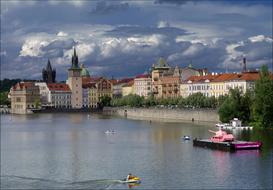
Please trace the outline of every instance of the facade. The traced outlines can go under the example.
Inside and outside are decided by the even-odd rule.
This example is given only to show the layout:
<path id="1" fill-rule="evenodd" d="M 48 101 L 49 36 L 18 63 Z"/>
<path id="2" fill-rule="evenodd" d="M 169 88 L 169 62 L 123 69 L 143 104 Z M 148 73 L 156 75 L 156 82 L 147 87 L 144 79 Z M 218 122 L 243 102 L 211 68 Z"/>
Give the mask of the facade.
<path id="1" fill-rule="evenodd" d="M 84 66 L 82 63 L 81 68 L 81 73 L 80 73 L 82 80 L 82 107 L 85 108 L 89 108 L 90 106 L 90 101 L 89 103 L 90 95 L 89 97 L 90 92 L 89 94 L 90 89 L 90 85 L 88 84 L 91 80 L 89 72 Z"/>
<path id="2" fill-rule="evenodd" d="M 48 102 L 47 106 L 54 108 L 71 108 L 71 91 L 68 85 L 63 83 L 49 83 L 47 84 L 49 91 L 48 98 Z"/>
<path id="3" fill-rule="evenodd" d="M 156 98 L 169 97 L 175 97 L 178 95 L 176 94 L 181 94 L 180 90 L 180 83 L 177 82 L 179 81 L 183 81 L 185 80 L 191 76 L 204 76 L 208 74 L 208 73 L 207 69 L 194 69 L 190 64 L 189 66 L 184 68 L 180 68 L 177 66 L 173 68 L 168 65 L 166 61 L 162 58 L 161 57 L 157 63 L 157 64 L 153 65 L 152 70 L 152 89 L 153 93 Z M 164 86 L 164 87 L 161 85 L 170 85 L 170 83 L 166 81 L 170 81 L 170 80 L 174 82 L 174 86 L 170 87 L 170 89 Z M 172 95 L 167 92 L 168 91 L 172 92 Z M 160 78 L 166 78 L 164 79 L 160 80 L 162 79 Z M 177 89 L 179 91 L 176 93 Z M 177 85 L 179 86 L 177 88 L 176 85 Z"/>
<path id="4" fill-rule="evenodd" d="M 129 82 L 135 79 L 133 78 L 125 78 L 123 79 L 117 80 L 112 82 L 113 86 L 113 97 L 118 98 L 118 97 L 122 97 L 122 87 Z"/>
<path id="5" fill-rule="evenodd" d="M 55 78 L 56 80 L 56 70 L 54 69 L 52 69 L 51 65 L 50 60 L 48 60 L 47 67 L 42 70 L 42 74 L 43 82 L 50 83 L 54 83 L 56 82 Z"/>
<path id="6" fill-rule="evenodd" d="M 42 107 L 43 106 L 44 106 L 48 105 L 49 101 L 49 96 L 50 92 L 49 90 L 46 82 L 36 82 L 35 85 L 39 87 L 40 97 Z"/>
<path id="7" fill-rule="evenodd" d="M 122 96 L 126 96 L 132 94 L 134 94 L 134 80 L 133 80 L 129 82 L 128 83 L 123 85 L 122 88 Z"/>
<path id="8" fill-rule="evenodd" d="M 176 98 L 180 96 L 180 77 L 178 76 L 164 76 L 159 79 L 158 97 L 161 98 Z"/>
<path id="9" fill-rule="evenodd" d="M 21 114 L 25 114 L 31 112 L 32 109 L 35 109 L 39 107 L 40 101 L 39 87 L 37 86 L 32 82 L 20 82 L 13 86 L 10 91 L 11 103 L 11 113 Z"/>
<path id="10" fill-rule="evenodd" d="M 76 51 L 74 48 L 74 54 L 72 57 L 72 64 L 68 71 L 68 78 L 67 83 L 69 87 L 71 90 L 71 104 L 72 108 L 77 109 L 83 108 L 82 107 L 83 103 L 82 102 L 82 96 L 83 98 L 82 91 L 82 82 L 81 73 L 82 69 L 78 66 L 78 57 L 76 53 Z"/>
<path id="11" fill-rule="evenodd" d="M 150 76 L 151 75 L 145 74 L 141 75 L 138 75 L 134 80 L 134 90 L 135 94 L 140 96 L 147 97 L 152 93 L 152 80 Z"/>
<path id="12" fill-rule="evenodd" d="M 192 76 L 187 79 L 188 80 L 182 81 L 182 82 L 180 86 L 180 94 L 182 97 L 186 97 L 192 94 L 197 93 L 202 93 L 203 95 L 208 97 L 211 96 L 211 81 L 218 77 L 216 76 L 218 75 L 213 75 L 209 74 L 211 75 L 197 76 Z"/>
<path id="13" fill-rule="evenodd" d="M 96 78 L 92 79 L 92 77 L 90 83 L 88 84 L 89 92 L 89 107 L 92 108 L 98 108 L 99 106 L 100 99 L 105 96 L 111 97 L 112 99 L 113 95 L 113 87 L 112 83 L 108 80 L 102 77 L 98 78 Z"/>
<path id="14" fill-rule="evenodd" d="M 180 86 L 180 94 L 182 97 L 186 97 L 192 94 L 197 93 L 201 93 L 206 96 L 213 96 L 217 98 L 217 97 L 228 94 L 230 89 L 234 89 L 237 88 L 243 93 L 244 93 L 248 90 L 253 91 L 254 89 L 255 81 L 259 79 L 259 73 L 257 72 L 246 72 L 242 73 L 233 73 L 215 74 L 203 76 L 193 76 L 182 82 Z"/>

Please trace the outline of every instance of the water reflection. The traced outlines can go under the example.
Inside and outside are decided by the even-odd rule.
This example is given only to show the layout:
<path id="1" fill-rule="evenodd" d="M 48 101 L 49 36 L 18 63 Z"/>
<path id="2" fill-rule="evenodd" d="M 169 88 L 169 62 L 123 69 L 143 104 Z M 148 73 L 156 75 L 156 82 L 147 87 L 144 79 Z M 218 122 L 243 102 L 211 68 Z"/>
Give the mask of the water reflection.
<path id="1" fill-rule="evenodd" d="M 1 116 L 1 182 L 3 188 L 28 188 L 49 189 L 56 188 L 73 189 L 77 188 L 84 189 L 122 189 L 126 188 L 163 189 L 187 189 L 191 188 L 198 189 L 203 188 L 207 189 L 224 188 L 238 189 L 245 188 L 270 188 L 272 184 L 272 156 L 273 136 L 272 131 L 256 130 L 249 131 L 245 130 L 237 131 L 232 131 L 238 140 L 262 140 L 264 144 L 262 151 L 255 150 L 239 151 L 232 153 L 201 148 L 192 146 L 192 141 L 185 142 L 180 138 L 186 135 L 201 138 L 207 138 L 211 136 L 207 129 L 216 130 L 214 126 L 206 126 L 190 124 L 152 122 L 129 120 L 109 116 L 81 114 L 39 114 L 30 116 L 13 116 L 11 121 L 9 115 Z M 134 184 L 120 184 L 119 180 L 131 172 L 141 177 L 142 182 L 139 186 Z M 105 131 L 112 128 L 117 132 L 113 135 L 105 135 Z"/>

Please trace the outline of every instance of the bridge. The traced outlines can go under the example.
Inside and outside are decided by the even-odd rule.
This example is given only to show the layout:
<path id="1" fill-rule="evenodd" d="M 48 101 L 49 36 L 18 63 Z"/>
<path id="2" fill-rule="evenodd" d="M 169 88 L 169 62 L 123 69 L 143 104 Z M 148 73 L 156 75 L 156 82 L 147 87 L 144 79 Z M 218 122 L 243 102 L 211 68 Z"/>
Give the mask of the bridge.
<path id="1" fill-rule="evenodd" d="M 10 114 L 11 110 L 11 109 L 7 107 L 5 108 L 0 108 L 0 113 L 3 114 Z"/>

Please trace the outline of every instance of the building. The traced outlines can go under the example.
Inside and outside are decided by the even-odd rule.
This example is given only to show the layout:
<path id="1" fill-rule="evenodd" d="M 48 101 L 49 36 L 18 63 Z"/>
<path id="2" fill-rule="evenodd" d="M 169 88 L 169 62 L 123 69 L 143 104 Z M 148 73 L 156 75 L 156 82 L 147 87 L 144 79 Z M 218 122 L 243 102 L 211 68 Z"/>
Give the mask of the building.
<path id="1" fill-rule="evenodd" d="M 68 85 L 63 83 L 50 83 L 38 82 L 34 84 L 39 87 L 40 96 L 41 102 L 41 106 L 45 108 L 71 108 L 71 91 Z"/>
<path id="2" fill-rule="evenodd" d="M 48 83 L 47 86 L 49 90 L 48 99 L 48 106 L 52 108 L 71 108 L 71 91 L 68 85 L 63 83 Z"/>
<path id="3" fill-rule="evenodd" d="M 76 53 L 76 51 L 74 48 L 74 54 L 72 57 L 72 64 L 70 68 L 68 70 L 68 78 L 67 83 L 71 91 L 71 104 L 72 108 L 77 109 L 83 108 L 82 107 L 83 103 L 82 102 L 82 96 L 83 98 L 82 91 L 82 80 L 81 73 L 82 69 L 79 67 L 78 62 L 78 57 Z"/>
<path id="4" fill-rule="evenodd" d="M 178 76 L 164 76 L 160 78 L 158 82 L 158 98 L 176 98 L 180 96 L 180 77 Z"/>
<path id="5" fill-rule="evenodd" d="M 122 87 L 122 96 L 126 96 L 132 94 L 134 94 L 134 80 L 132 80 L 126 84 L 125 83 Z"/>
<path id="6" fill-rule="evenodd" d="M 18 83 L 10 89 L 11 105 L 11 113 L 22 114 L 30 113 L 32 109 L 36 109 L 39 108 L 40 104 L 40 100 L 39 87 L 37 86 L 32 82 L 20 82 Z"/>
<path id="7" fill-rule="evenodd" d="M 92 108 L 97 108 L 99 107 L 99 103 L 102 97 L 107 96 L 111 98 L 113 97 L 113 86 L 111 82 L 108 79 L 101 77 L 97 78 L 91 78 L 90 82 L 87 84 L 89 89 L 89 107 Z"/>
<path id="8" fill-rule="evenodd" d="M 192 94 L 197 93 L 202 93 L 203 95 L 208 97 L 211 96 L 211 81 L 218 77 L 216 76 L 218 75 L 214 75 L 208 74 L 210 75 L 198 76 L 192 76 L 190 77 L 186 80 L 181 82 L 180 87 L 180 94 L 182 97 L 186 97 Z"/>
<path id="9" fill-rule="evenodd" d="M 125 84 L 129 83 L 129 82 L 134 80 L 134 78 L 123 78 L 125 79 L 120 79 L 115 81 L 113 80 L 112 79 L 113 83 L 112 81 L 113 87 L 113 97 L 116 98 L 122 97 L 122 88 Z"/>
<path id="10" fill-rule="evenodd" d="M 90 106 L 89 100 L 90 98 L 89 93 L 90 89 L 90 85 L 88 84 L 91 80 L 89 72 L 82 63 L 81 68 L 81 73 L 80 73 L 82 80 L 82 107 L 85 108 L 89 108 Z"/>
<path id="11" fill-rule="evenodd" d="M 54 69 L 52 69 L 51 65 L 50 60 L 48 60 L 47 67 L 42 70 L 42 77 L 44 82 L 49 83 L 54 83 L 56 82 L 55 77 L 56 79 L 56 70 Z"/>
<path id="12" fill-rule="evenodd" d="M 134 80 L 134 90 L 135 94 L 140 96 L 147 97 L 150 95 L 151 95 L 152 91 L 152 80 L 150 75 L 148 74 L 141 74 L 143 75 L 138 75 Z"/>
<path id="13" fill-rule="evenodd" d="M 171 68 L 168 64 L 165 59 L 161 58 L 160 58 L 157 63 L 158 64 L 153 64 L 152 69 L 152 89 L 153 95 L 157 98 L 161 98 L 162 96 L 162 87 L 159 85 L 161 85 L 159 81 L 160 78 L 163 77 L 164 73 L 167 73 Z"/>
<path id="14" fill-rule="evenodd" d="M 152 66 L 152 89 L 153 93 L 156 98 L 171 97 L 176 97 L 178 93 L 179 95 L 180 93 L 180 83 L 178 84 L 179 81 L 183 81 L 190 77 L 191 76 L 204 76 L 208 74 L 207 68 L 203 69 L 194 69 L 190 64 L 188 67 L 182 68 L 177 67 L 179 66 L 174 67 L 174 68 L 169 66 L 167 62 L 162 58 L 160 58 L 158 62 Z M 175 82 L 172 87 L 168 88 L 166 87 L 168 86 L 160 86 L 163 85 L 172 85 L 168 82 L 171 81 Z M 171 91 L 172 95 L 167 92 L 167 91 Z M 160 80 L 160 79 L 166 77 L 165 79 Z M 178 85 L 178 87 L 175 86 Z"/>
<path id="15" fill-rule="evenodd" d="M 41 104 L 43 106 L 47 106 L 49 103 L 49 95 L 50 91 L 49 90 L 46 82 L 35 82 L 35 85 L 39 87 L 39 89 Z"/>
<path id="16" fill-rule="evenodd" d="M 215 79 L 210 82 L 210 91 L 211 96 L 217 97 L 228 94 L 230 88 L 229 85 L 230 81 L 238 82 L 239 75 L 235 73 L 225 73 L 223 74 L 219 74 Z"/>

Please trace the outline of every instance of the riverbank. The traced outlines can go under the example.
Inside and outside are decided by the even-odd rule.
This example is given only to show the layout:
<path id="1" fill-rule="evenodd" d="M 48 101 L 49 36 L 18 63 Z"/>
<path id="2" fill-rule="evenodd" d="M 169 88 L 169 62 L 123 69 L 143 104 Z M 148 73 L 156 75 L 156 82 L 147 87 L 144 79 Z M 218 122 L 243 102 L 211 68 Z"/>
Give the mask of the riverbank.
<path id="1" fill-rule="evenodd" d="M 219 122 L 219 116 L 216 109 L 181 109 L 177 108 L 173 109 L 163 108 L 139 108 L 117 107 L 104 107 L 103 112 L 103 114 L 110 115 L 115 115 L 125 117 L 130 119 L 145 120 L 156 121 L 177 122 L 204 122 L 215 123 Z"/>

